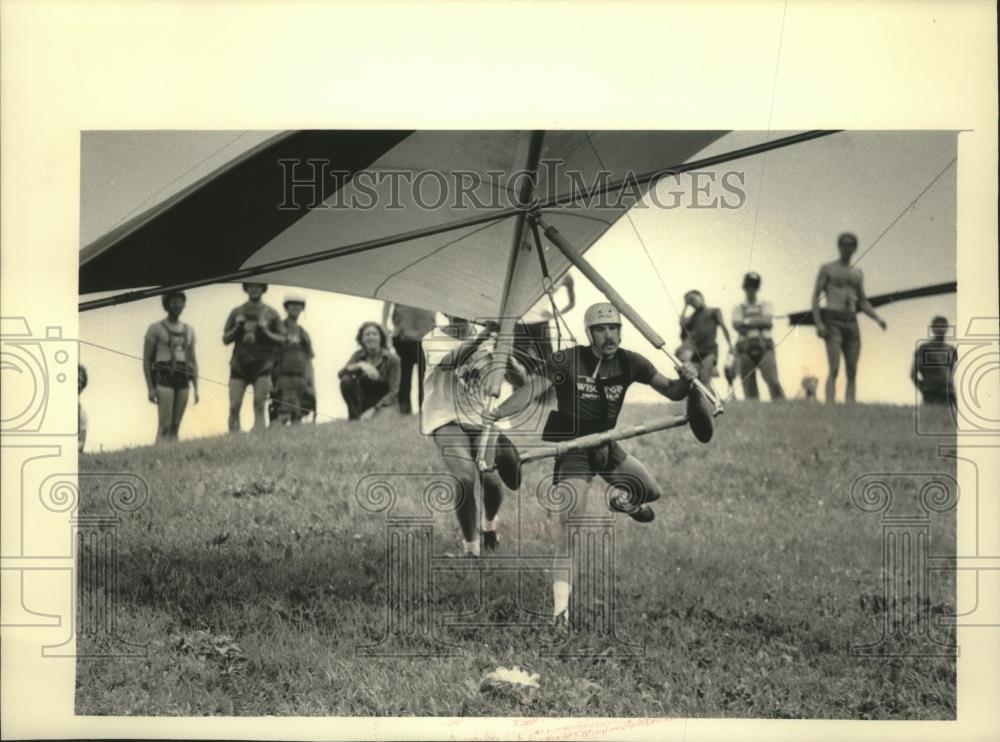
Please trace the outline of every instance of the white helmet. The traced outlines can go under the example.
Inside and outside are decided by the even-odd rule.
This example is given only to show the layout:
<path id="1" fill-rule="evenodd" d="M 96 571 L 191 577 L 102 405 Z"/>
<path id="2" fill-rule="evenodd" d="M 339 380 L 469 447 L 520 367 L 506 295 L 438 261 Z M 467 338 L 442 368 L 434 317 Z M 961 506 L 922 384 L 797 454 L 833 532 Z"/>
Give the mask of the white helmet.
<path id="1" fill-rule="evenodd" d="M 619 311 L 614 305 L 606 302 L 602 302 L 591 305 L 586 311 L 584 317 L 584 323 L 588 338 L 593 344 L 593 338 L 591 332 L 591 327 L 603 324 L 614 324 L 620 327 L 622 323 Z"/>
<path id="2" fill-rule="evenodd" d="M 305 297 L 299 294 L 291 293 L 284 296 L 283 306 L 286 306 L 291 303 L 296 303 L 300 304 L 304 307 L 306 303 Z"/>

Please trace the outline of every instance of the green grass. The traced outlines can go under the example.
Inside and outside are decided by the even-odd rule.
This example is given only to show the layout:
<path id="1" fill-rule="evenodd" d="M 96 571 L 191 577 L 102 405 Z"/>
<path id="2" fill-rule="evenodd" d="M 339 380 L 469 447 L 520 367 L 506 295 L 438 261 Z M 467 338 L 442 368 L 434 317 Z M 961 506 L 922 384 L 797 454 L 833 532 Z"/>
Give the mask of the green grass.
<path id="1" fill-rule="evenodd" d="M 149 649 L 146 658 L 81 659 L 78 663 L 76 711 L 88 715 L 497 715 L 949 719 L 955 717 L 955 662 L 950 657 L 861 659 L 850 654 L 851 643 L 876 641 L 883 632 L 881 526 L 880 516 L 862 512 L 849 499 L 854 478 L 869 472 L 953 472 L 953 462 L 936 456 L 936 440 L 914 437 L 911 409 L 872 406 L 750 405 L 733 404 L 718 424 L 715 440 L 705 447 L 682 429 L 624 442 L 668 490 L 653 524 L 641 525 L 617 516 L 617 634 L 646 647 L 642 658 L 542 656 L 551 629 L 441 629 L 460 656 L 426 659 L 361 657 L 357 647 L 379 640 L 385 623 L 385 519 L 362 510 L 353 497 L 356 481 L 367 472 L 442 472 L 433 444 L 416 433 L 416 420 L 385 419 L 365 426 L 341 422 L 262 436 L 243 435 L 81 457 L 81 471 L 137 473 L 149 482 L 151 502 L 119 526 L 118 635 Z M 476 608 L 491 621 L 509 620 L 521 608 L 545 612 L 551 600 L 546 576 L 529 573 L 521 588 L 512 574 L 487 574 L 481 606 L 477 579 L 450 572 L 435 577 L 433 615 Z M 527 465 L 520 501 L 504 503 L 505 547 L 512 549 L 518 504 L 522 510 L 524 552 L 552 553 L 552 525 L 534 500 L 534 484 L 552 468 L 545 462 Z M 517 664 L 541 675 L 540 688 L 526 696 L 481 692 L 479 679 L 491 669 Z M 932 517 L 931 552 L 955 553 L 954 512 Z M 930 611 L 936 615 L 954 610 L 954 581 L 932 577 Z M 437 514 L 434 553 L 456 550 L 459 534 L 452 515 Z M 399 509 L 419 513 L 420 476 L 401 484 Z M 895 645 L 904 656 L 931 645 L 926 638 L 899 637 Z M 82 492 L 81 512 L 99 512 L 104 504 L 96 489 Z M 622 423 L 651 417 L 663 410 L 633 404 Z M 106 639 L 84 634 L 80 650 L 118 646 Z M 80 590 L 98 592 L 105 588 L 84 574 Z M 570 646 L 604 647 L 583 636 Z"/>

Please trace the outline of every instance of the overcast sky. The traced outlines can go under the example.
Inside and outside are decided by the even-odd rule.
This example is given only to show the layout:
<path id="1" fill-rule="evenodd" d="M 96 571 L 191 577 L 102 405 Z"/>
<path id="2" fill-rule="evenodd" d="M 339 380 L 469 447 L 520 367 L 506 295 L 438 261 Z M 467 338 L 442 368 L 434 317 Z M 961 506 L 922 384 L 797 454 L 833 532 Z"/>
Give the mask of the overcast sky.
<path id="1" fill-rule="evenodd" d="M 619 221 L 586 256 L 674 348 L 678 342 L 677 317 L 685 290 L 700 288 L 710 306 L 721 306 L 728 322 L 746 269 L 763 274 L 762 298 L 772 302 L 778 315 L 808 308 L 818 265 L 836 258 L 836 234 L 849 229 L 859 237 L 865 281 L 869 295 L 956 279 L 955 178 L 956 134 L 940 132 L 847 132 L 720 166 L 717 177 L 734 170 L 742 179 L 747 200 L 737 209 L 693 209 L 690 196 L 677 209 L 638 208 Z M 156 425 L 155 407 L 147 401 L 139 357 L 146 326 L 164 317 L 159 298 L 83 313 L 80 318 L 81 362 L 89 369 L 90 385 L 81 397 L 90 421 L 88 451 L 152 443 Z M 954 294 L 893 304 L 878 310 L 890 325 L 886 333 L 861 314 L 862 348 L 858 394 L 861 401 L 912 404 L 915 396 L 908 375 L 915 343 L 926 336 L 928 322 L 936 313 L 955 319 Z M 202 404 L 189 408 L 180 434 L 185 438 L 223 433 L 226 426 L 228 361 L 232 348 L 221 345 L 222 326 L 230 309 L 245 300 L 240 286 L 228 284 L 189 291 L 184 320 L 195 328 L 202 381 Z M 301 321 L 314 338 L 320 421 L 347 416 L 335 375 L 354 348 L 353 338 L 361 321 L 380 318 L 382 302 L 318 291 L 303 291 L 309 303 Z M 118 197 L 88 192 L 88 157 L 82 157 L 81 242 L 85 243 L 145 207 L 140 188 L 123 176 Z M 779 370 L 787 396 L 794 396 L 805 373 L 825 377 L 824 347 L 811 327 L 790 331 L 787 322 L 778 320 L 775 329 Z M 123 133 L 117 148 L 107 140 L 88 156 L 120 162 L 124 173 L 143 145 L 137 134 Z M 583 339 L 582 310 L 601 295 L 576 273 L 577 308 L 567 317 L 572 331 Z M 670 366 L 633 328 L 626 327 L 624 345 L 647 355 L 665 372 Z M 703 155 L 735 149 L 753 137 L 734 132 L 715 143 Z M 234 136 L 222 135 L 201 157 L 223 158 Z M 272 285 L 264 300 L 279 310 L 286 289 Z M 661 203 L 668 204 L 676 183 L 661 183 Z M 635 388 L 629 399 L 651 401 L 656 396 Z M 244 405 L 244 427 L 250 426 L 250 397 Z M 165 146 L 181 146 L 175 134 Z M 690 195 L 690 179 L 679 185 Z"/>

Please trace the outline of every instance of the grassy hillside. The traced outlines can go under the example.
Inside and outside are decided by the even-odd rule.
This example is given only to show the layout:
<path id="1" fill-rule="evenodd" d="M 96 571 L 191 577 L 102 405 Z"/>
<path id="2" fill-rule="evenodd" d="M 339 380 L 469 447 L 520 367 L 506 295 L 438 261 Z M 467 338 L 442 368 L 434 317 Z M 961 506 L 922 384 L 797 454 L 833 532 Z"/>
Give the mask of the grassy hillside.
<path id="1" fill-rule="evenodd" d="M 418 512 L 427 475 L 443 470 L 432 444 L 417 434 L 416 419 L 382 418 L 366 426 L 341 422 L 257 436 L 244 435 L 81 457 L 82 472 L 136 472 L 149 482 L 151 500 L 121 525 L 119 541 L 119 635 L 149 648 L 147 658 L 79 660 L 76 713 L 130 715 L 526 715 L 871 718 L 955 718 L 955 667 L 952 658 L 852 658 L 850 644 L 876 641 L 883 631 L 881 519 L 851 503 L 851 483 L 863 473 L 953 471 L 953 462 L 937 457 L 935 440 L 914 437 L 911 409 L 868 406 L 828 408 L 810 404 L 734 405 L 719 422 L 715 441 L 702 446 L 683 428 L 625 442 L 667 489 L 654 523 L 643 526 L 617 515 L 615 617 L 618 635 L 645 648 L 643 657 L 543 656 L 542 647 L 557 638 L 550 629 L 439 628 L 458 655 L 431 659 L 364 657 L 357 649 L 380 638 L 385 627 L 385 520 L 360 508 L 353 493 L 360 477 L 372 472 L 409 472 L 398 488 L 400 512 Z M 430 600 L 435 620 L 463 609 L 498 624 L 531 610 L 544 614 L 551 598 L 545 576 L 486 573 L 481 596 L 478 572 L 437 573 Z M 552 553 L 552 525 L 534 497 L 534 485 L 552 469 L 549 461 L 525 466 L 525 487 L 500 513 L 505 549 L 513 552 L 519 507 L 523 553 Z M 487 670 L 517 664 L 540 674 L 540 688 L 523 697 L 481 692 L 479 682 Z M 931 552 L 954 553 L 954 513 L 932 517 Z M 437 514 L 434 554 L 457 550 L 460 538 L 452 514 Z M 931 617 L 954 610 L 954 581 L 932 576 Z M 927 638 L 901 637 L 895 646 L 906 656 L 931 646 Z M 624 417 L 625 424 L 661 414 L 663 408 L 633 405 Z M 97 491 L 83 492 L 81 512 L 95 512 L 104 506 Z M 97 593 L 104 587 L 83 574 L 81 590 Z M 939 639 L 953 642 L 953 635 L 934 629 Z M 83 636 L 81 650 L 100 640 Z"/>

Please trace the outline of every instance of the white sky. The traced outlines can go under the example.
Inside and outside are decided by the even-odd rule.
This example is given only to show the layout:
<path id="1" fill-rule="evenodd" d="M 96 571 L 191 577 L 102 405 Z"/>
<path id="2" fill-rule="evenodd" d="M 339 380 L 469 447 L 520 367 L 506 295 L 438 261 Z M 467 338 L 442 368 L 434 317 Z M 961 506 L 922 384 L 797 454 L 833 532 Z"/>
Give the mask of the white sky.
<path id="1" fill-rule="evenodd" d="M 586 256 L 666 339 L 671 350 L 678 343 L 677 314 L 684 291 L 698 287 L 712 306 L 721 306 L 728 321 L 732 306 L 741 299 L 740 282 L 746 269 L 763 274 L 761 298 L 771 301 L 779 315 L 808 308 L 817 266 L 836 257 L 836 234 L 847 229 L 859 235 L 861 254 L 896 218 L 901 217 L 861 262 L 869 295 L 955 279 L 955 165 L 945 168 L 956 155 L 956 134 L 940 132 L 848 132 L 728 164 L 718 169 L 743 171 L 747 201 L 740 209 L 634 209 L 616 224 Z M 83 313 L 80 318 L 81 361 L 88 369 L 91 382 L 82 399 L 90 420 L 88 451 L 152 443 L 156 425 L 155 407 L 147 401 L 139 357 L 146 327 L 163 316 L 159 298 Z M 955 317 L 955 296 L 948 295 L 899 303 L 878 309 L 890 326 L 885 333 L 863 315 L 859 317 L 863 336 L 859 384 L 859 400 L 909 404 L 915 399 L 908 375 L 914 344 L 924 337 L 933 314 Z M 241 288 L 233 283 L 190 291 L 183 319 L 195 328 L 202 381 L 202 403 L 188 409 L 181 432 L 182 439 L 225 432 L 229 348 L 221 344 L 222 325 L 230 309 L 245 299 Z M 299 289 L 309 300 L 302 322 L 314 339 L 320 420 L 347 416 L 335 374 L 355 347 L 353 338 L 361 321 L 381 318 L 381 301 Z M 786 321 L 775 326 L 780 376 L 788 396 L 794 395 L 805 372 L 825 377 L 824 349 L 811 327 L 789 333 Z M 142 205 L 83 198 L 81 237 L 95 237 Z M 568 316 L 571 329 L 582 339 L 582 310 L 601 296 L 576 273 L 577 309 Z M 623 344 L 649 356 L 663 371 L 670 371 L 667 362 L 633 329 L 627 328 Z M 733 133 L 702 154 L 727 151 L 743 145 L 750 135 Z M 264 299 L 278 310 L 286 289 L 272 285 Z M 943 174 L 910 209 L 905 208 L 943 169 Z M 244 428 L 250 425 L 250 397 L 244 404 Z M 629 399 L 655 400 L 636 388 Z M 233 138 L 220 135 L 220 148 Z M 671 184 L 663 183 L 665 204 Z"/>

